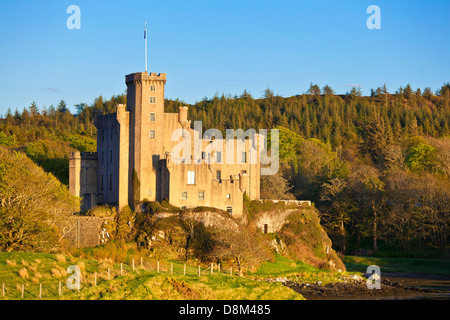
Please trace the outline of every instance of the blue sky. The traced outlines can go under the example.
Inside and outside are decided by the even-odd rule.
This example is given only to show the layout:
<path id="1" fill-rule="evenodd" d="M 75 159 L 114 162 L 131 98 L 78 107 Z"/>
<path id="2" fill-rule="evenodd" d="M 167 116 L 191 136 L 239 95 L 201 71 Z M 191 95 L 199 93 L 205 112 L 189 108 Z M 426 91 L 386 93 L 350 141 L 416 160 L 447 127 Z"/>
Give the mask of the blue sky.
<path id="1" fill-rule="evenodd" d="M 21 110 L 34 100 L 40 108 L 55 104 L 63 98 L 74 112 L 73 105 L 82 102 L 90 104 L 100 93 L 107 98 L 125 91 L 125 74 L 144 71 L 144 21 L 148 20 L 149 28 L 148 59 L 150 72 L 167 72 L 166 97 L 193 103 L 217 93 L 239 95 L 246 89 L 255 97 L 260 97 L 267 86 L 283 97 L 305 92 L 311 82 L 323 86 L 328 84 L 338 93 L 345 93 L 355 84 L 360 85 L 364 94 L 370 94 L 370 89 L 386 84 L 391 92 L 408 83 L 415 89 L 429 87 L 435 90 L 450 79 L 450 1 L 390 1 L 370 0 L 326 1 L 206 0 L 202 1 L 102 0 L 8 1 L 0 3 L 0 114 L 4 114 L 8 108 Z M 370 30 L 366 27 L 367 7 L 374 4 L 381 8 L 381 30 Z M 67 7 L 73 4 L 81 8 L 81 30 L 70 30 L 66 27 Z"/>

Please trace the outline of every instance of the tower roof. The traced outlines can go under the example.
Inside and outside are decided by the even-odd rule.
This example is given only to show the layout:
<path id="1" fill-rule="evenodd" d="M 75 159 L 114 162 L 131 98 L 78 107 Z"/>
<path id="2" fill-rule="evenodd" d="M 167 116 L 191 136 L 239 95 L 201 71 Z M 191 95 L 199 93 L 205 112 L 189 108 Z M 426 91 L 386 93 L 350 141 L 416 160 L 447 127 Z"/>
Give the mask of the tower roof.
<path id="1" fill-rule="evenodd" d="M 140 72 L 136 72 L 138 73 L 134 73 L 127 75 L 126 76 L 126 83 L 135 81 L 140 80 L 145 80 L 162 81 L 166 82 L 166 73 L 154 73 Z"/>

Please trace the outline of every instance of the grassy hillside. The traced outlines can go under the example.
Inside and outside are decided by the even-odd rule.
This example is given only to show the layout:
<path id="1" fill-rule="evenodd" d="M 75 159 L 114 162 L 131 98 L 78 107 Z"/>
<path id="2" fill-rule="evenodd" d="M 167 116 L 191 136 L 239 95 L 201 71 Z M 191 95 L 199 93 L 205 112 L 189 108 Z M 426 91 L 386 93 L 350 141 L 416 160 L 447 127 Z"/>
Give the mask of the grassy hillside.
<path id="1" fill-rule="evenodd" d="M 212 275 L 206 265 L 202 267 L 202 277 L 198 276 L 197 266 L 188 265 L 184 276 L 184 265 L 180 263 L 173 263 L 173 274 L 170 273 L 170 261 L 160 261 L 160 273 L 156 272 L 155 260 L 144 258 L 143 268 L 136 257 L 136 272 L 132 271 L 132 266 L 128 263 L 122 265 L 123 274 L 121 276 L 121 265 L 111 259 L 99 259 L 74 257 L 68 254 L 49 254 L 13 252 L 11 253 L 0 253 L 0 285 L 5 283 L 5 297 L 0 295 L 0 299 L 21 299 L 21 289 L 24 284 L 24 299 L 39 299 L 39 286 L 42 284 L 42 299 L 49 299 L 153 299 L 157 300 L 166 299 L 174 300 L 179 299 L 185 300 L 196 299 L 238 300 L 255 299 L 271 300 L 280 299 L 284 300 L 303 299 L 301 295 L 280 284 L 254 280 L 246 277 L 231 276 L 223 271 L 219 275 L 216 268 Z M 82 272 L 82 283 L 80 292 L 69 290 L 65 284 L 69 275 L 65 271 L 69 265 L 78 265 Z M 62 297 L 58 293 L 58 289 L 60 280 L 62 284 Z M 97 286 L 95 286 L 95 272 L 97 272 Z M 108 267 L 110 271 L 110 280 L 108 280 Z"/>

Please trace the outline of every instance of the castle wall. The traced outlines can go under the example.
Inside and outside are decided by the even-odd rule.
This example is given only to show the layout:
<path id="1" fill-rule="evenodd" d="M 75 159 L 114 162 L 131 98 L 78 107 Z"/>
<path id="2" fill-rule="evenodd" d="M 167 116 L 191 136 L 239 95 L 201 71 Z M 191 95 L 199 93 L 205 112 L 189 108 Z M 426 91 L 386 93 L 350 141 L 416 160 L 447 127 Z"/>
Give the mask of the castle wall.
<path id="1" fill-rule="evenodd" d="M 83 198 L 81 205 L 81 210 L 86 211 L 96 206 L 97 202 L 96 196 L 97 192 L 97 153 L 87 153 L 73 152 L 70 154 L 69 165 L 69 190 L 72 195 Z"/>
<path id="2" fill-rule="evenodd" d="M 97 117 L 94 123 L 97 129 L 97 143 L 98 165 L 97 193 L 99 202 L 102 203 L 106 203 L 115 205 L 118 204 L 119 186 L 119 175 L 120 129 L 116 113 Z"/>
<path id="3" fill-rule="evenodd" d="M 168 199 L 173 205 L 190 208 L 200 206 L 215 207 L 231 211 L 238 216 L 244 211 L 242 201 L 244 192 L 252 199 L 260 199 L 260 167 L 258 151 L 258 135 L 253 140 L 245 139 L 243 149 L 238 143 L 239 139 L 230 140 L 232 144 L 227 144 L 225 139 L 218 137 L 203 140 L 201 134 L 190 127 L 192 122 L 187 119 L 188 107 L 180 107 L 178 113 L 164 113 L 164 87 L 166 80 L 166 74 L 144 73 L 126 75 L 127 93 L 127 105 L 118 105 L 116 113 L 108 115 L 96 114 L 94 123 L 97 128 L 97 158 L 89 160 L 79 155 L 71 158 L 70 175 L 70 191 L 79 196 L 89 195 L 86 205 L 93 207 L 98 203 L 116 205 L 121 209 L 128 205 L 133 208 L 135 203 L 143 200 L 156 201 Z M 172 134 L 178 129 L 182 129 L 191 137 L 190 154 L 183 164 L 174 164 L 171 152 L 182 140 L 172 141 Z M 196 179 L 195 184 L 188 183 L 189 172 L 195 172 Z M 201 150 L 194 150 L 195 135 L 199 138 Z M 209 164 L 204 162 L 210 158 L 214 160 Z M 189 195 L 184 199 L 185 191 Z M 231 153 L 234 159 L 228 158 Z"/>
<path id="4" fill-rule="evenodd" d="M 119 153 L 118 188 L 118 202 L 119 210 L 129 205 L 129 187 L 132 182 L 132 177 L 130 176 L 129 163 L 129 145 L 130 139 L 129 135 L 130 125 L 130 112 L 126 110 L 126 105 L 117 105 L 117 120 L 119 124 L 119 145 L 118 143 Z"/>
<path id="5" fill-rule="evenodd" d="M 105 222 L 109 222 L 112 218 L 106 218 L 78 216 L 73 216 L 65 223 L 64 230 L 63 238 L 67 240 L 72 246 L 81 248 L 94 247 L 99 245 L 104 244 L 109 240 L 106 234 L 102 230 L 102 226 Z"/>
<path id="6" fill-rule="evenodd" d="M 156 200 L 160 191 L 157 181 L 159 176 L 159 161 L 163 155 L 164 133 L 164 85 L 166 81 L 166 74 L 144 73 L 136 73 L 126 76 L 127 91 L 130 95 L 131 99 L 127 100 L 127 109 L 130 113 L 130 155 L 129 170 L 131 170 L 131 177 L 133 181 L 135 172 L 138 182 L 136 181 L 131 185 L 137 188 L 132 190 L 133 200 L 141 201 L 145 199 L 152 201 Z"/>

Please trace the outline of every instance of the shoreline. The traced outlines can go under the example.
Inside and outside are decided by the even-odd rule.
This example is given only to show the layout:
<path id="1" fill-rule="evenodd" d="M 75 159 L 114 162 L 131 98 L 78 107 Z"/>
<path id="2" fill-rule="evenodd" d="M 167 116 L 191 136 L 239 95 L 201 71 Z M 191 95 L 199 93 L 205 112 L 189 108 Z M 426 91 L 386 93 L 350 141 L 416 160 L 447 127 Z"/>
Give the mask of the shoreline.
<path id="1" fill-rule="evenodd" d="M 315 283 L 296 283 L 288 280 L 283 282 L 284 285 L 301 294 L 306 300 L 450 300 L 450 275 L 436 275 L 405 273 L 390 273 L 385 274 L 381 282 L 381 289 L 368 289 L 366 285 L 366 279 L 361 277 L 354 277 L 349 279 L 350 281 L 327 283 L 329 284 L 323 285 L 319 282 Z"/>

